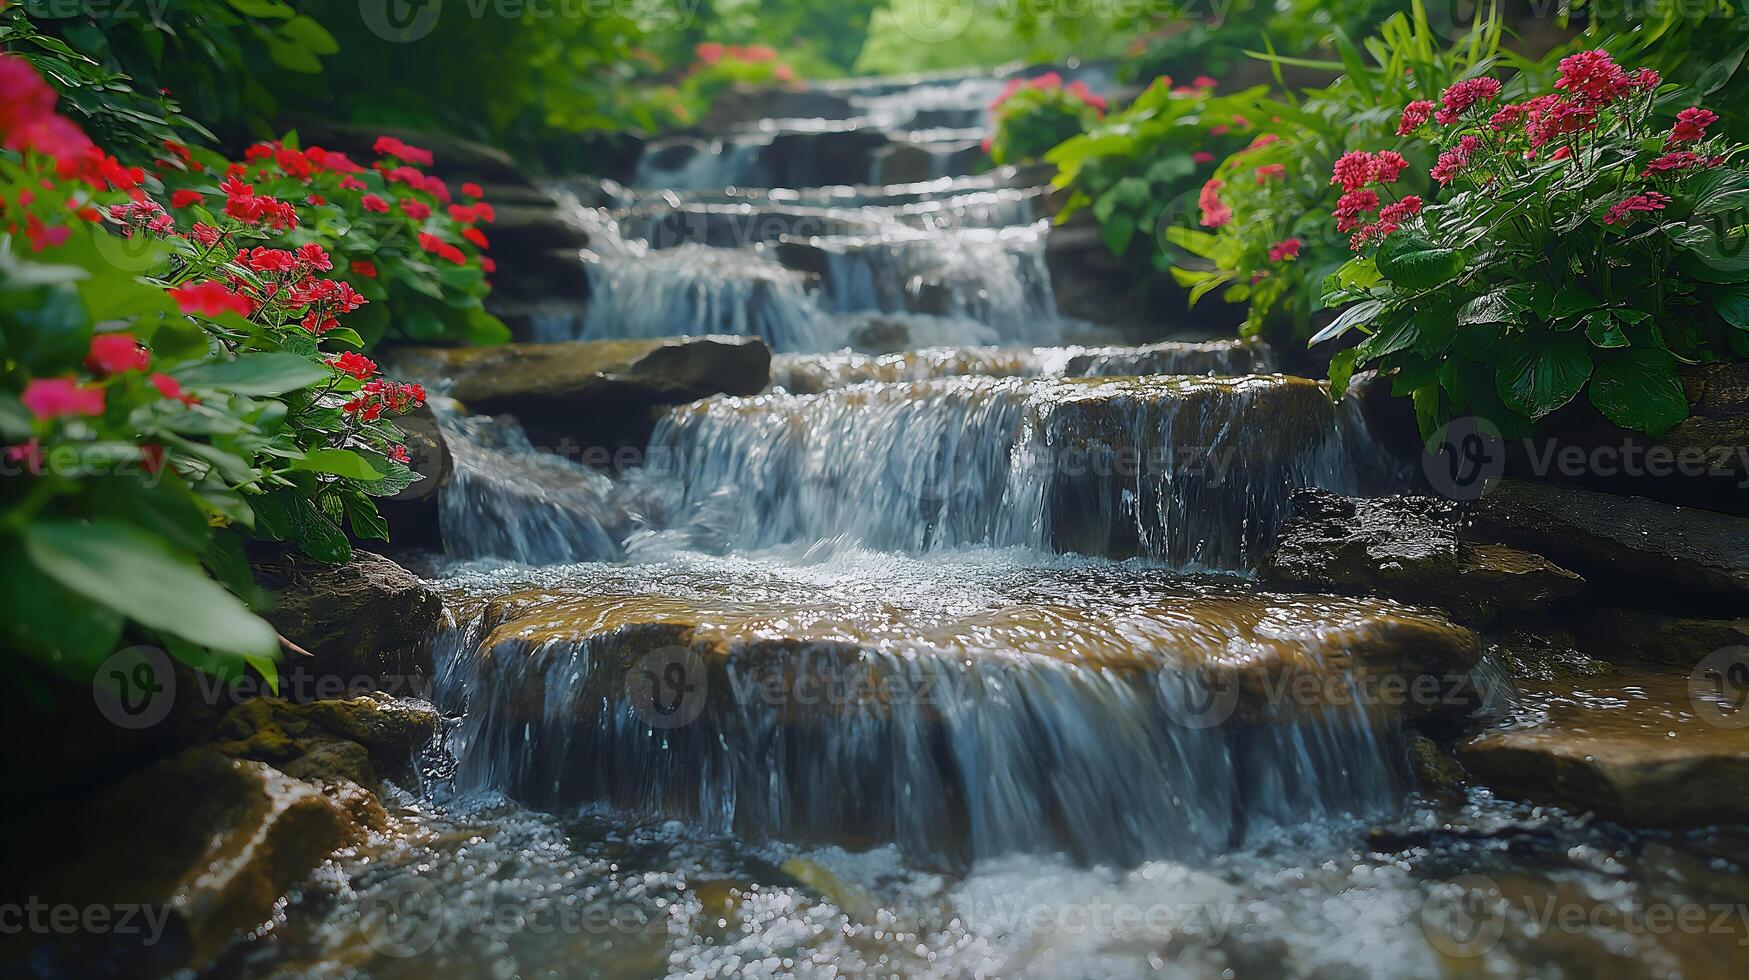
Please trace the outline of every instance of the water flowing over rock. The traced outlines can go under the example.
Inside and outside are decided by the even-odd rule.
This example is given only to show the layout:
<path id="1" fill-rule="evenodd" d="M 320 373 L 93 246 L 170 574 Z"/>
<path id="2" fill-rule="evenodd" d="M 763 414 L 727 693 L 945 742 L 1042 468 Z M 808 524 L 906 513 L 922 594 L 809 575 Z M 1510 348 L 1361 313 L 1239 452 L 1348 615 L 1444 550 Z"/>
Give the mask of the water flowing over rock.
<path id="1" fill-rule="evenodd" d="M 1463 674 L 1476 661 L 1476 638 L 1434 616 L 1340 599 L 1276 597 L 1088 567 L 1047 572 L 973 565 L 949 576 L 950 591 L 916 567 L 870 564 L 859 574 L 811 577 L 753 569 L 590 572 L 568 587 L 511 594 L 480 605 L 450 678 L 467 677 L 468 722 L 456 745 L 464 778 L 545 803 L 607 799 L 643 812 L 683 813 L 726 832 L 843 841 L 890 840 L 926 859 L 950 865 L 1012 851 L 1068 850 L 1088 861 L 1211 856 L 1262 826 L 1386 806 L 1399 790 L 1405 750 L 1387 722 L 1401 707 L 1367 699 L 1362 679 L 1370 671 L 1402 681 L 1431 672 Z"/>
<path id="2" fill-rule="evenodd" d="M 1319 385 L 1300 379 L 1259 376 L 1235 379 L 1036 380 L 974 377 L 853 386 L 812 396 L 775 394 L 704 402 L 669 413 L 652 437 L 650 464 L 676 476 L 681 499 L 671 512 L 697 511 L 699 523 L 678 529 L 696 543 L 714 537 L 743 550 L 840 538 L 868 547 L 915 551 L 978 544 L 1016 545 L 1097 555 L 1145 554 L 1181 564 L 1241 568 L 1272 532 L 1294 487 L 1312 485 L 1353 493 L 1378 476 L 1365 449 L 1365 431 L 1346 408 L 1333 405 Z"/>

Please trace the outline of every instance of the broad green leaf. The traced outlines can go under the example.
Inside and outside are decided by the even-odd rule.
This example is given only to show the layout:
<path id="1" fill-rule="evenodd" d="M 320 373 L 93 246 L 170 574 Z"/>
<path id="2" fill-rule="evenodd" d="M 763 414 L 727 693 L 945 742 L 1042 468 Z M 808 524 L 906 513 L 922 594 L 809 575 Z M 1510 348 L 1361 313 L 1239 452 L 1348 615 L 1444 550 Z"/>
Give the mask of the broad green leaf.
<path id="1" fill-rule="evenodd" d="M 1518 351 L 1496 369 L 1496 391 L 1506 406 L 1532 419 L 1539 419 L 1570 401 L 1583 387 L 1592 370 L 1592 362 L 1586 341 L 1576 334 L 1560 334 L 1524 343 Z"/>
<path id="2" fill-rule="evenodd" d="M 275 395 L 300 389 L 332 377 L 332 372 L 326 367 L 299 355 L 285 352 L 245 353 L 230 361 L 201 363 L 174 373 L 184 386 L 214 389 L 249 395 Z"/>
<path id="3" fill-rule="evenodd" d="M 1590 401 L 1610 420 L 1623 427 L 1659 436 L 1687 417 L 1689 408 L 1683 388 L 1675 372 L 1675 361 L 1668 353 L 1658 350 L 1636 349 L 1621 352 L 1598 365 L 1589 388 Z"/>
<path id="4" fill-rule="evenodd" d="M 1464 259 L 1461 253 L 1453 249 L 1437 246 L 1418 234 L 1405 230 L 1386 238 L 1376 257 L 1378 272 L 1397 285 L 1410 289 L 1429 289 L 1442 284 L 1460 275 L 1464 268 Z"/>
<path id="5" fill-rule="evenodd" d="M 48 520 L 35 522 L 25 533 L 26 550 L 34 566 L 60 584 L 147 626 L 220 651 L 272 656 L 279 646 L 273 629 L 194 565 L 175 558 L 160 541 L 129 525 L 107 519 L 86 523 L 70 520 Z"/>
<path id="6" fill-rule="evenodd" d="M 362 456 L 350 450 L 334 448 L 327 448 L 308 452 L 303 457 L 292 462 L 290 468 L 294 470 L 332 474 L 359 480 L 378 480 L 383 475 Z"/>
<path id="7" fill-rule="evenodd" d="M 1336 354 L 1332 358 L 1328 372 L 1332 395 L 1339 400 L 1345 395 L 1354 372 L 1359 352 L 1358 348 L 1350 348 Z"/>
<path id="8" fill-rule="evenodd" d="M 1591 344 L 1599 348 L 1610 349 L 1628 346 L 1630 342 L 1616 319 L 1607 311 L 1599 311 L 1584 317 L 1586 335 Z"/>
<path id="9" fill-rule="evenodd" d="M 93 667 L 117 648 L 124 622 L 123 617 L 105 605 L 94 603 L 38 572 L 15 542 L 0 546 L 0 574 L 7 583 L 8 612 L 0 621 L 0 635 L 13 648 L 40 655 L 57 669 L 71 671 Z"/>
<path id="10" fill-rule="evenodd" d="M 1365 324 L 1382 312 L 1385 304 L 1378 300 L 1367 300 L 1353 305 L 1344 310 L 1336 319 L 1315 334 L 1308 343 L 1309 347 L 1341 335 L 1354 327 Z"/>
<path id="11" fill-rule="evenodd" d="M 1739 288 L 1724 293 L 1715 301 L 1715 309 L 1725 321 L 1740 329 L 1749 329 L 1749 288 Z"/>

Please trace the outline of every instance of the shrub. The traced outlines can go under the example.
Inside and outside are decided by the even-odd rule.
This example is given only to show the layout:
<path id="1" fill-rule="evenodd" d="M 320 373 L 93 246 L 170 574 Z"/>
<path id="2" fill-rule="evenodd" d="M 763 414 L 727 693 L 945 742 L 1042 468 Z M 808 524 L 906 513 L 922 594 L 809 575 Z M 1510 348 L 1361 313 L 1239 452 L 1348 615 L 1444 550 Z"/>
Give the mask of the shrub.
<path id="1" fill-rule="evenodd" d="M 303 217 L 291 201 L 242 191 L 238 175 L 229 177 L 234 205 L 215 215 L 168 208 L 147 193 L 157 181 L 99 151 L 75 124 L 54 112 L 55 95 L 22 60 L 0 55 L 0 297 L 0 426 L 7 477 L 0 492 L 0 562 L 13 597 L 3 630 L 11 644 L 56 669 L 84 672 L 116 646 L 125 630 L 148 635 L 182 660 L 209 669 L 234 669 L 277 653 L 275 633 L 238 598 L 254 591 L 239 535 L 294 542 L 313 557 L 338 562 L 351 554 L 344 527 L 361 537 L 387 536 L 372 498 L 396 493 L 416 479 L 389 415 L 423 401 L 421 389 L 378 378 L 368 357 L 333 346 L 357 346 L 358 336 L 339 322 L 367 302 L 342 280 L 331 278 L 333 253 L 299 237 Z"/>
<path id="2" fill-rule="evenodd" d="M 1520 434 L 1585 391 L 1595 408 L 1617 425 L 1658 436 L 1686 417 L 1688 406 L 1676 374 L 1677 365 L 1749 354 L 1749 265 L 1733 246 L 1743 241 L 1749 177 L 1736 147 L 1706 133 L 1715 116 L 1703 107 L 1685 107 L 1668 127 L 1654 123 L 1654 105 L 1681 99 L 1677 90 L 1658 98 L 1659 77 L 1649 69 L 1625 72 L 1601 49 L 1563 58 L 1553 91 L 1515 102 L 1505 100 L 1498 80 L 1480 75 L 1449 86 L 1436 106 L 1415 104 L 1403 110 L 1402 128 L 1435 146 L 1436 201 L 1396 195 L 1397 157 L 1356 151 L 1337 160 L 1332 178 L 1342 192 L 1335 219 L 1358 253 L 1325 283 L 1328 304 L 1354 303 L 1313 342 L 1362 329 L 1368 337 L 1332 362 L 1331 381 L 1339 392 L 1354 369 L 1370 363 L 1395 371 L 1398 392 L 1412 394 L 1424 435 L 1462 414 L 1487 418 L 1508 434 Z"/>
<path id="3" fill-rule="evenodd" d="M 1154 234 L 1174 221 L 1212 162 L 1247 140 L 1252 122 L 1234 108 L 1260 95 L 1258 90 L 1231 97 L 1214 97 L 1215 79 L 1200 76 L 1192 85 L 1174 87 L 1170 78 L 1160 77 L 1123 110 L 1049 151 L 1044 158 L 1059 169 L 1052 183 L 1071 192 L 1058 217 L 1064 221 L 1083 208 L 1090 208 L 1100 223 L 1105 243 L 1115 256 L 1131 255 L 1139 264 L 1161 269 L 1167 266 Z M 1142 246 L 1131 249 L 1138 237 Z"/>
<path id="4" fill-rule="evenodd" d="M 1434 159 L 1426 150 L 1398 136 L 1398 114 L 1386 108 L 1437 97 L 1446 84 L 1488 61 L 1496 53 L 1500 35 L 1499 21 L 1483 21 L 1463 40 L 1448 47 L 1437 37 L 1418 2 L 1412 16 L 1395 16 L 1359 49 L 1339 35 L 1343 60 L 1323 66 L 1346 71 L 1329 86 L 1309 92 L 1306 100 L 1261 95 L 1237 110 L 1256 122 L 1258 140 L 1220 163 L 1206 189 L 1216 221 L 1203 209 L 1192 222 L 1168 229 L 1165 237 L 1190 255 L 1180 255 L 1173 276 L 1189 289 L 1192 304 L 1218 289 L 1225 300 L 1247 306 L 1242 334 L 1287 333 L 1303 338 L 1311 334 L 1323 279 L 1350 258 L 1346 234 L 1335 234 L 1327 219 L 1341 191 L 1329 182 L 1330 168 L 1347 147 L 1358 144 L 1392 148 L 1410 160 L 1399 185 L 1400 192 L 1425 195 L 1430 185 L 1426 172 Z M 1291 58 L 1300 65 L 1319 64 Z"/>
<path id="5" fill-rule="evenodd" d="M 301 221 L 283 233 L 288 245 L 320 244 L 332 257 L 338 273 L 370 303 L 349 320 L 348 340 L 371 346 L 386 335 L 421 341 L 496 343 L 509 339 L 509 329 L 482 307 L 496 263 L 485 254 L 491 241 L 482 226 L 495 220 L 495 211 L 476 184 L 464 184 L 454 193 L 445 182 L 419 169 L 434 163 L 431 152 L 390 137 L 379 138 L 374 147 L 379 156 L 368 168 L 316 145 L 301 150 L 294 133 L 279 141 L 255 143 L 239 165 L 230 165 L 217 156 L 179 148 L 157 166 L 176 214 L 210 225 L 225 215 L 249 215 L 251 202 L 276 201 L 295 205 Z"/>
<path id="6" fill-rule="evenodd" d="M 997 165 L 1031 162 L 1042 158 L 1051 148 L 1084 132 L 1107 111 L 1107 101 L 1090 90 L 1084 82 L 1076 81 L 1065 86 L 1060 73 L 1050 72 L 1028 80 L 1011 79 L 1001 94 L 988 106 L 994 121 L 994 132 L 983 144 L 984 150 Z"/>

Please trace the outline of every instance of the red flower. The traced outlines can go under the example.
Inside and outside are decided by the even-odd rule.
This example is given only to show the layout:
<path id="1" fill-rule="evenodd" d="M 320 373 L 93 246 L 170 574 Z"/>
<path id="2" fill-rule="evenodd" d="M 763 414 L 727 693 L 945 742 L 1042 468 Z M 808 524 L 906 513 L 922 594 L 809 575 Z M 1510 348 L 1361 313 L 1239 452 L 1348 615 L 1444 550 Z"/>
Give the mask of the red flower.
<path id="1" fill-rule="evenodd" d="M 204 247 L 213 247 L 222 237 L 222 232 L 215 227 L 201 223 L 196 223 L 190 232 L 189 236 Z"/>
<path id="2" fill-rule="evenodd" d="M 1705 130 L 1720 117 L 1710 111 L 1699 107 L 1692 107 L 1681 111 L 1666 141 L 1666 145 L 1676 145 L 1698 141 L 1705 136 Z"/>
<path id="3" fill-rule="evenodd" d="M 430 151 L 406 143 L 394 137 L 382 136 L 377 139 L 373 145 L 373 151 L 379 155 L 396 157 L 407 162 L 423 166 L 433 165 L 434 159 Z"/>
<path id="4" fill-rule="evenodd" d="M 1210 76 L 1204 75 L 1194 77 L 1191 83 L 1194 87 L 1204 89 L 1213 89 L 1218 85 L 1218 81 Z"/>
<path id="5" fill-rule="evenodd" d="M 1199 206 L 1201 210 L 1201 224 L 1206 227 L 1219 228 L 1228 223 L 1233 217 L 1233 211 L 1220 200 L 1218 192 L 1226 185 L 1219 178 L 1210 178 L 1203 186 L 1199 194 Z"/>
<path id="6" fill-rule="evenodd" d="M 301 265 L 316 271 L 327 271 L 333 268 L 332 260 L 328 253 L 318 243 L 308 243 L 299 247 L 296 253 L 296 258 Z"/>
<path id="7" fill-rule="evenodd" d="M 150 363 L 150 353 L 140 346 L 132 333 L 104 333 L 93 336 L 85 363 L 94 373 L 112 374 L 145 369 Z"/>
<path id="8" fill-rule="evenodd" d="M 706 65 L 714 65 L 722 59 L 727 49 L 723 44 L 714 42 L 707 42 L 696 45 L 695 50 L 695 56 L 698 61 Z"/>
<path id="9" fill-rule="evenodd" d="M 1684 170 L 1706 165 L 1707 161 L 1690 151 L 1671 151 L 1649 162 L 1642 172 L 1642 178 L 1648 178 L 1661 173 Z"/>
<path id="10" fill-rule="evenodd" d="M 461 186 L 461 190 L 464 195 L 473 198 L 480 198 L 484 196 L 483 189 L 480 184 L 472 182 L 464 182 Z"/>
<path id="11" fill-rule="evenodd" d="M 491 257 L 483 257 L 480 259 L 482 270 L 489 274 L 497 272 L 497 263 Z"/>
<path id="12" fill-rule="evenodd" d="M 342 190 L 365 190 L 368 185 L 362 181 L 350 175 L 342 177 L 339 185 Z"/>
<path id="13" fill-rule="evenodd" d="M 1458 82 L 1447 88 L 1441 95 L 1441 110 L 1434 115 L 1435 120 L 1444 126 L 1457 122 L 1462 113 L 1475 106 L 1491 101 L 1497 97 L 1502 85 L 1496 78 L 1480 77 Z"/>
<path id="14" fill-rule="evenodd" d="M 1257 184 L 1262 184 L 1273 178 L 1279 178 L 1285 175 L 1285 165 L 1276 163 L 1262 165 L 1256 168 L 1254 172 Z"/>
<path id="15" fill-rule="evenodd" d="M 361 197 L 360 203 L 364 210 L 379 213 L 388 213 L 391 209 L 386 200 L 374 194 L 366 194 Z"/>
<path id="16" fill-rule="evenodd" d="M 1192 154 L 1192 159 L 1195 164 L 1204 164 L 1212 162 L 1216 159 L 1215 155 L 1211 152 L 1198 150 Z"/>
<path id="17" fill-rule="evenodd" d="M 1355 191 L 1363 187 L 1372 180 L 1373 166 L 1373 155 L 1365 151 L 1347 151 L 1334 162 L 1331 183 L 1340 185 L 1345 192 Z"/>
<path id="18" fill-rule="evenodd" d="M 287 250 L 264 247 L 240 250 L 236 258 L 236 262 L 259 273 L 285 273 L 294 271 L 298 264 L 298 256 Z"/>
<path id="19" fill-rule="evenodd" d="M 375 362 L 363 355 L 355 352 L 345 352 L 325 359 L 324 363 L 341 373 L 363 381 L 375 374 L 378 368 Z"/>
<path id="20" fill-rule="evenodd" d="M 419 244 L 422 249 L 458 265 L 465 264 L 466 256 L 455 246 L 431 234 L 421 234 L 418 239 Z"/>
<path id="21" fill-rule="evenodd" d="M 1597 109 L 1592 105 L 1555 96 L 1546 96 L 1527 103 L 1531 114 L 1526 128 L 1532 147 L 1537 148 L 1560 136 L 1592 130 L 1597 127 Z"/>
<path id="22" fill-rule="evenodd" d="M 432 213 L 431 209 L 427 204 L 410 199 L 402 199 L 400 203 L 402 211 L 411 219 L 421 221 L 430 217 Z"/>
<path id="23" fill-rule="evenodd" d="M 450 205 L 446 211 L 452 219 L 463 224 L 470 224 L 477 221 L 478 215 L 474 207 L 462 205 Z"/>
<path id="24" fill-rule="evenodd" d="M 1408 162 L 1401 154 L 1388 150 L 1375 153 L 1370 163 L 1369 178 L 1370 183 L 1388 184 L 1397 181 L 1402 171 L 1407 168 Z"/>
<path id="25" fill-rule="evenodd" d="M 1565 89 L 1578 99 L 1591 103 L 1602 104 L 1614 101 L 1627 91 L 1631 84 L 1630 78 L 1606 51 L 1599 49 L 1572 54 L 1559 62 L 1559 76 L 1555 84 L 1556 89 Z"/>
<path id="26" fill-rule="evenodd" d="M 478 229 L 473 227 L 462 228 L 461 234 L 463 238 L 482 249 L 488 249 L 490 246 L 486 235 Z"/>
<path id="27" fill-rule="evenodd" d="M 1441 154 L 1430 172 L 1431 176 L 1442 185 L 1449 183 L 1469 161 L 1472 154 L 1480 145 L 1480 139 L 1473 135 L 1464 135 L 1456 146 L 1451 148 Z"/>
<path id="28" fill-rule="evenodd" d="M 1301 239 L 1295 238 L 1289 238 L 1271 245 L 1268 253 L 1270 262 L 1277 262 L 1292 261 L 1298 258 L 1302 245 Z"/>
<path id="29" fill-rule="evenodd" d="M 1605 225 L 1627 224 L 1632 222 L 1638 213 L 1655 213 L 1661 211 L 1671 202 L 1671 198 L 1658 192 L 1648 192 L 1632 196 L 1610 207 L 1603 220 Z"/>
<path id="30" fill-rule="evenodd" d="M 367 260 L 355 260 L 350 263 L 350 270 L 362 277 L 372 279 L 378 278 L 378 271 L 374 263 Z"/>
<path id="31" fill-rule="evenodd" d="M 46 248 L 57 247 L 65 243 L 70 236 L 71 230 L 68 226 L 47 226 L 36 214 L 29 214 L 26 219 L 25 233 L 33 252 L 38 252 Z"/>
<path id="32" fill-rule="evenodd" d="M 93 385 L 83 385 L 70 378 L 40 378 L 28 380 L 20 399 L 23 405 L 39 420 L 76 415 L 91 416 L 103 414 L 105 406 L 105 388 Z"/>
<path id="33" fill-rule="evenodd" d="M 227 288 L 224 284 L 214 280 L 188 284 L 169 290 L 170 294 L 184 313 L 193 314 L 214 318 L 228 311 L 243 317 L 251 316 L 254 306 L 248 298 Z"/>
<path id="34" fill-rule="evenodd" d="M 406 446 L 402 444 L 395 444 L 388 449 L 387 456 L 392 460 L 405 464 L 409 464 L 411 459 Z"/>
<path id="35" fill-rule="evenodd" d="M 1400 136 L 1407 136 L 1426 123 L 1433 114 L 1436 104 L 1428 100 L 1417 100 L 1409 103 L 1403 110 L 1396 133 Z"/>
<path id="36" fill-rule="evenodd" d="M 205 200 L 203 195 L 198 191 L 188 190 L 174 190 L 171 195 L 171 204 L 173 208 L 182 209 Z"/>
<path id="37" fill-rule="evenodd" d="M 153 373 L 150 378 L 151 383 L 159 392 L 162 398 L 178 400 L 187 405 L 192 405 L 200 401 L 197 396 L 185 394 L 178 380 L 166 374 L 160 373 Z"/>
<path id="38" fill-rule="evenodd" d="M 1338 222 L 1338 232 L 1349 232 L 1361 223 L 1360 216 L 1377 210 L 1380 202 L 1377 193 L 1369 189 L 1359 189 L 1346 192 L 1339 198 L 1335 212 Z"/>
<path id="39" fill-rule="evenodd" d="M 4 458 L 7 462 L 23 464 L 25 470 L 33 475 L 41 475 L 44 469 L 45 457 L 38 438 L 34 437 L 22 443 L 8 446 L 4 449 Z"/>
<path id="40" fill-rule="evenodd" d="M 1384 206 L 1380 212 L 1380 219 L 1382 223 L 1388 224 L 1395 228 L 1408 218 L 1420 212 L 1423 206 L 1421 198 L 1415 195 L 1405 195 L 1400 201 Z"/>

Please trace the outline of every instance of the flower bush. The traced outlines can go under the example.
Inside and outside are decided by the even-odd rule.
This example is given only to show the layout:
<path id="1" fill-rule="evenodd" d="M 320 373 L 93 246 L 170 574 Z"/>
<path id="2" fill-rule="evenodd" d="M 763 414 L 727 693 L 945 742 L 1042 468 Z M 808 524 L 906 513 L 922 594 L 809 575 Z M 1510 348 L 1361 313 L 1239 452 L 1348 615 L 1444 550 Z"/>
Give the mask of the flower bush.
<path id="1" fill-rule="evenodd" d="M 1369 336 L 1332 363 L 1331 378 L 1340 391 L 1355 368 L 1371 364 L 1396 371 L 1395 390 L 1412 395 L 1424 435 L 1463 414 L 1488 418 L 1507 434 L 1522 433 L 1584 392 L 1597 410 L 1617 425 L 1658 436 L 1687 416 L 1688 406 L 1676 373 L 1677 365 L 1749 355 L 1749 262 L 1737 250 L 1748 228 L 1749 172 L 1740 159 L 1744 148 L 1707 133 L 1717 116 L 1701 106 L 1686 106 L 1671 123 L 1656 123 L 1656 105 L 1680 99 L 1681 92 L 1659 94 L 1660 78 L 1652 70 L 1626 71 L 1601 49 L 1565 57 L 1552 91 L 1509 102 L 1499 81 L 1485 76 L 1464 79 L 1443 91 L 1437 105 L 1416 102 L 1403 109 L 1399 127 L 1438 150 L 1431 174 L 1439 192 L 1427 201 L 1397 192 L 1403 170 L 1396 155 L 1354 151 L 1337 160 L 1332 179 L 1342 192 L 1333 218 L 1358 254 L 1333 275 L 1324 290 L 1327 304 L 1351 304 L 1314 342 L 1362 329 Z"/>
<path id="2" fill-rule="evenodd" d="M 1084 132 L 1108 110 L 1107 100 L 1091 91 L 1084 82 L 1075 81 L 1065 85 L 1059 72 L 1050 72 L 1028 80 L 1016 78 L 1010 80 L 1000 95 L 988 106 L 994 120 L 994 132 L 983 142 L 983 149 L 997 165 L 1039 160 L 1053 147 Z"/>
<path id="3" fill-rule="evenodd" d="M 359 538 L 387 536 L 373 498 L 394 494 L 418 478 L 390 416 L 423 402 L 423 390 L 377 377 L 374 364 L 355 349 L 361 338 L 345 324 L 370 303 L 336 271 L 336 254 L 303 232 L 309 216 L 288 200 L 244 188 L 245 167 L 229 174 L 226 205 L 214 212 L 170 191 L 169 206 L 153 195 L 162 185 L 144 169 L 125 167 L 90 143 L 81 129 L 55 111 L 56 95 L 22 59 L 0 55 L 0 414 L 5 470 L 0 517 L 0 562 L 14 599 L 4 628 L 11 644 L 57 669 L 86 672 L 127 634 L 145 634 L 184 661 L 215 671 L 265 663 L 279 647 L 274 633 L 244 602 L 254 594 L 241 537 L 292 541 L 313 557 L 338 562 L 351 555 L 346 529 Z"/>
<path id="4" fill-rule="evenodd" d="M 1153 234 L 1174 219 L 1176 208 L 1218 158 L 1244 142 L 1252 122 L 1233 108 L 1259 93 L 1254 91 L 1230 97 L 1215 97 L 1216 80 L 1201 76 L 1188 86 L 1174 86 L 1170 77 L 1159 77 L 1126 108 L 1046 153 L 1044 158 L 1059 169 L 1052 183 L 1071 192 L 1058 214 L 1061 221 L 1088 207 L 1099 221 L 1105 243 L 1115 256 L 1131 255 L 1145 267 L 1164 268 L 1167 264 Z M 1138 238 L 1142 246 L 1131 250 Z"/>
<path id="5" fill-rule="evenodd" d="M 509 330 L 482 307 L 495 264 L 488 254 L 490 239 L 486 229 L 496 218 L 480 187 L 470 183 L 455 189 L 421 169 L 434 163 L 431 152 L 387 136 L 375 141 L 376 159 L 368 168 L 318 146 L 300 148 L 294 133 L 279 141 L 254 143 L 241 163 L 231 164 L 216 156 L 175 146 L 156 167 L 176 216 L 201 228 L 217 228 L 233 246 L 280 236 L 291 246 L 318 245 L 329 254 L 335 276 L 371 303 L 348 321 L 359 342 L 370 345 L 384 337 L 486 344 L 508 340 Z"/>
<path id="6" fill-rule="evenodd" d="M 1327 219 L 1343 191 L 1330 180 L 1331 169 L 1346 148 L 1358 142 L 1391 147 L 1411 164 L 1400 174 L 1399 193 L 1425 195 L 1432 185 L 1427 173 L 1435 158 L 1425 149 L 1397 136 L 1398 115 L 1379 106 L 1419 105 L 1438 96 L 1443 86 L 1496 54 L 1501 30 L 1498 20 L 1480 22 L 1459 43 L 1447 45 L 1433 32 L 1419 3 L 1410 15 L 1393 17 L 1359 48 L 1343 42 L 1344 60 L 1325 66 L 1346 71 L 1329 86 L 1311 91 L 1304 101 L 1265 93 L 1237 110 L 1256 122 L 1258 138 L 1221 162 L 1204 188 L 1204 203 L 1194 218 L 1166 231 L 1167 240 L 1183 249 L 1172 274 L 1189 289 L 1192 304 L 1219 289 L 1222 299 L 1247 306 L 1241 334 L 1308 337 L 1321 308 L 1321 282 L 1350 258 L 1347 232 L 1336 233 Z"/>

